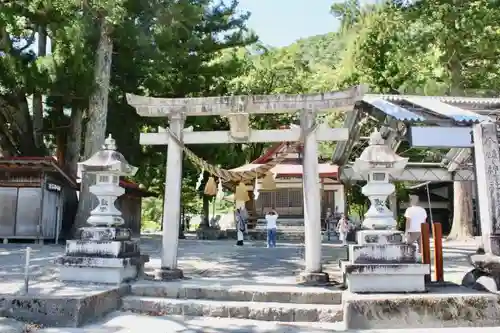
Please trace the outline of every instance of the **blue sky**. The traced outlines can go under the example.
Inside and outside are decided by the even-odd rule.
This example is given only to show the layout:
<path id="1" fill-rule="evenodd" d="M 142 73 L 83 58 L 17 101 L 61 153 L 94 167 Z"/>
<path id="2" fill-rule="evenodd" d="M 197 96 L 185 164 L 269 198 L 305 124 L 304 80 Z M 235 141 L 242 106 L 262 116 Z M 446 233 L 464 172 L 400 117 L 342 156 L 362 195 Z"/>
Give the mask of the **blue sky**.
<path id="1" fill-rule="evenodd" d="M 260 37 L 262 42 L 268 45 L 277 47 L 286 46 L 301 38 L 308 37 L 335 31 L 338 29 L 338 22 L 330 13 L 330 7 L 335 2 L 339 2 L 342 0 L 239 0 L 241 9 L 252 13 L 248 23 L 249 28 L 255 31 Z M 361 0 L 361 4 L 376 3 L 378 0 Z"/>
<path id="2" fill-rule="evenodd" d="M 338 22 L 329 12 L 330 7 L 334 0 L 239 0 L 241 10 L 251 11 L 252 15 L 248 23 L 250 29 L 254 30 L 259 36 L 264 43 L 276 47 L 289 45 L 298 39 L 302 38 L 334 31 L 338 28 Z"/>

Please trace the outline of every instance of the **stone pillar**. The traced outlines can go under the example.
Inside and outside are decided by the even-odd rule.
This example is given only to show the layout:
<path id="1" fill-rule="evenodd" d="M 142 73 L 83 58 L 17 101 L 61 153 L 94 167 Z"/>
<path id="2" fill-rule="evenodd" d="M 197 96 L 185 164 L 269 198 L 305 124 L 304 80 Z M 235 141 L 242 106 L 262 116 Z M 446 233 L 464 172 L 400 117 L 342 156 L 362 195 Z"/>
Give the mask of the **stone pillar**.
<path id="1" fill-rule="evenodd" d="M 473 132 L 475 167 L 476 171 L 475 175 L 477 184 L 477 200 L 479 209 L 483 247 L 484 251 L 478 250 L 476 254 L 470 256 L 470 261 L 475 268 L 467 273 L 461 283 L 470 287 L 484 289 L 497 293 L 500 289 L 500 158 L 496 124 L 489 121 L 487 121 L 473 126 Z"/>
<path id="2" fill-rule="evenodd" d="M 477 187 L 477 195 L 480 214 L 480 218 L 482 237 L 485 252 L 500 256 L 500 165 L 499 144 L 497 136 L 496 124 L 492 122 L 484 122 L 473 126 L 474 151 Z"/>
<path id="3" fill-rule="evenodd" d="M 321 205 L 320 186 L 318 180 L 319 174 L 317 149 L 318 148 L 315 131 L 311 131 L 315 124 L 315 113 L 311 110 L 303 110 L 301 114 L 301 124 L 302 130 L 305 135 L 303 139 L 304 144 L 303 149 L 303 187 L 304 209 L 305 243 L 305 271 L 301 273 L 298 280 L 299 282 L 324 283 L 328 281 L 328 275 L 322 271 L 321 257 L 322 251 L 321 222 Z"/>
<path id="4" fill-rule="evenodd" d="M 179 229 L 181 214 L 181 199 L 182 177 L 183 148 L 172 138 L 169 138 L 167 153 L 166 176 L 164 197 L 162 243 L 161 268 L 155 272 L 155 278 L 162 280 L 168 280 L 183 278 L 183 272 L 177 266 L 178 244 L 178 235 L 176 231 Z M 169 117 L 169 128 L 172 134 L 182 141 L 182 137 L 185 117 L 182 113 L 171 113 Z"/>

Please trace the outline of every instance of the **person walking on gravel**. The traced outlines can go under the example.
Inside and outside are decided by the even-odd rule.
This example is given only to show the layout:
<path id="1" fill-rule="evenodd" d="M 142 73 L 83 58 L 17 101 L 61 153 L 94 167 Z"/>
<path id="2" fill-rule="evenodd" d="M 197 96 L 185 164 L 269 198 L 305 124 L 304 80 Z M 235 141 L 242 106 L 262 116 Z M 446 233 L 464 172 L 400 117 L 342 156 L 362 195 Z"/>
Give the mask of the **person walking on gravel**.
<path id="1" fill-rule="evenodd" d="M 243 246 L 244 244 L 244 234 L 246 231 L 246 222 L 244 217 L 244 213 L 243 213 L 241 208 L 237 208 L 235 212 L 235 218 L 237 233 L 237 241 L 236 245 L 239 246 Z"/>

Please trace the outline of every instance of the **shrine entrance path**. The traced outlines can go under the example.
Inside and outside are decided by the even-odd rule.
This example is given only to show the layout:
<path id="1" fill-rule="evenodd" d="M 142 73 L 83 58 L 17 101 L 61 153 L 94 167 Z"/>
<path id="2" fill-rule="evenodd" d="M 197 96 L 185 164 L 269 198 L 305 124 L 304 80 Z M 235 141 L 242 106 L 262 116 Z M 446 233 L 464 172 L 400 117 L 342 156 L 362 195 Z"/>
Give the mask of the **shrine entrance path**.
<path id="1" fill-rule="evenodd" d="M 304 247 L 297 244 L 280 244 L 274 249 L 267 249 L 264 242 L 257 242 L 247 243 L 242 247 L 235 247 L 235 241 L 226 240 L 214 241 L 188 240 L 179 240 L 179 265 L 184 271 L 186 276 L 196 279 L 214 279 L 240 283 L 244 280 L 255 283 L 270 284 L 295 284 L 295 273 L 303 267 Z M 30 284 L 30 293 L 38 294 L 83 294 L 98 287 L 81 284 L 61 284 L 58 280 L 58 268 L 53 262 L 57 257 L 64 254 L 64 245 L 39 245 L 29 244 L 32 249 L 32 254 Z M 16 294 L 23 288 L 24 250 L 27 244 L 1 244 L 0 249 L 0 294 Z M 466 243 L 458 242 L 444 242 L 444 257 L 445 279 L 459 284 L 465 272 L 471 269 L 467 259 L 468 255 L 474 252 L 477 245 L 473 242 Z M 151 256 L 151 261 L 146 265 L 146 270 L 152 270 L 160 266 L 161 235 L 147 235 L 142 237 L 141 242 L 142 251 Z M 338 259 L 345 255 L 338 245 L 327 244 L 322 247 L 325 270 L 333 274 L 338 274 Z"/>
<path id="2" fill-rule="evenodd" d="M 184 272 L 186 276 L 208 279 L 219 279 L 229 281 L 251 280 L 257 282 L 275 284 L 278 279 L 280 284 L 295 284 L 295 275 L 303 269 L 304 260 L 304 246 L 297 244 L 279 244 L 276 248 L 268 249 L 263 241 L 246 242 L 242 247 L 235 245 L 236 241 L 227 240 L 221 241 L 180 240 L 179 245 L 179 266 Z M 346 250 L 339 245 L 324 245 L 322 249 L 325 266 L 330 270 L 337 270 L 339 259 L 345 257 Z M 151 260 L 145 270 L 160 267 L 160 260 L 159 256 L 161 243 L 153 237 L 144 237 L 141 245 L 151 256 Z"/>

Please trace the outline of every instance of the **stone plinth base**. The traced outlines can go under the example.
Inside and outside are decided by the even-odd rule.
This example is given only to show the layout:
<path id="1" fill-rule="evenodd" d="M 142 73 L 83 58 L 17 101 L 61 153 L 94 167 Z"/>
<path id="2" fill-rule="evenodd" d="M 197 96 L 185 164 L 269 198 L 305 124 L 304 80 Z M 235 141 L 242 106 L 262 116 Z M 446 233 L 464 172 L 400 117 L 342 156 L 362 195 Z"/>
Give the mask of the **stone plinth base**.
<path id="1" fill-rule="evenodd" d="M 462 285 L 480 290 L 486 290 L 497 294 L 500 290 L 500 257 L 494 254 L 476 253 L 478 254 L 471 255 L 469 259 L 474 268 L 474 269 L 466 274 L 463 279 Z"/>
<path id="2" fill-rule="evenodd" d="M 425 292 L 425 275 L 430 273 L 430 266 L 417 263 L 417 255 L 415 246 L 402 243 L 402 232 L 389 230 L 364 230 L 357 233 L 359 245 L 349 245 L 349 260 L 340 262 L 345 284 L 350 292 L 361 293 L 390 292 Z"/>
<path id="3" fill-rule="evenodd" d="M 348 257 L 351 263 L 358 264 L 366 264 L 383 263 L 387 264 L 392 263 L 416 263 L 416 248 L 414 245 L 400 244 L 392 244 L 380 245 L 376 244 L 370 245 L 349 245 L 349 255 Z"/>
<path id="4" fill-rule="evenodd" d="M 383 264 L 379 263 L 373 264 L 355 264 L 348 262 L 342 262 L 342 271 L 346 279 L 346 282 L 349 292 L 360 293 L 391 292 L 423 292 L 426 290 L 425 286 L 424 275 L 430 273 L 430 266 L 425 264 L 408 263 L 404 264 Z"/>
<path id="5" fill-rule="evenodd" d="M 172 269 L 166 268 L 160 268 L 162 269 L 155 270 L 154 275 L 155 280 L 168 281 L 183 279 L 184 278 L 183 271 L 180 269 L 176 268 Z"/>
<path id="6" fill-rule="evenodd" d="M 475 254 L 470 256 L 470 262 L 475 268 L 480 270 L 490 275 L 496 275 L 500 276 L 500 256 L 492 254 Z"/>
<path id="7" fill-rule="evenodd" d="M 423 294 L 356 294 L 344 292 L 343 297 L 345 330 L 377 330 L 418 328 L 469 327 L 500 326 L 500 305 L 497 295 L 485 292 L 480 292 L 453 285 L 447 286 L 429 286 L 428 292 Z"/>
<path id="8" fill-rule="evenodd" d="M 129 240 L 101 240 L 97 241 L 93 240 L 68 240 L 66 243 L 66 255 L 77 256 L 115 257 L 131 257 L 136 255 L 139 251 L 139 246 L 137 241 Z"/>
<path id="9" fill-rule="evenodd" d="M 402 244 L 404 241 L 404 233 L 400 231 L 394 230 L 359 230 L 356 235 L 358 245 L 365 245 L 382 244 L 380 245 L 389 244 Z"/>
<path id="10" fill-rule="evenodd" d="M 135 279 L 142 273 L 145 262 L 149 261 L 149 257 L 140 254 L 138 242 L 131 239 L 131 233 L 129 229 L 114 227 L 87 227 L 81 229 L 79 233 L 80 239 L 67 241 L 65 256 L 59 258 L 55 261 L 61 266 L 60 272 L 62 281 L 117 284 Z"/>
<path id="11" fill-rule="evenodd" d="M 70 282 L 86 282 L 93 283 L 116 284 L 136 279 L 143 272 L 144 263 L 149 260 L 149 256 L 140 256 L 132 258 L 110 258 L 63 256 L 57 259 L 57 263 L 61 265 L 60 270 L 60 280 Z"/>
<path id="12" fill-rule="evenodd" d="M 113 286 L 95 285 L 91 288 L 75 288 L 75 285 L 66 286 L 60 283 L 50 282 L 46 287 L 52 292 L 47 292 L 41 291 L 46 284 L 41 280 L 40 284 L 26 295 L 7 294 L 3 294 L 1 302 L 2 311 L 2 315 L 35 324 L 38 324 L 54 328 L 48 329 L 60 332 L 55 327 L 62 327 L 61 332 L 73 331 L 69 327 L 73 328 L 92 323 L 112 312 L 119 310 L 121 308 L 122 298 L 129 293 L 129 287 L 125 285 L 117 286 Z M 0 332 L 7 333 L 8 331 L 2 330 L 0 326 Z M 34 329 L 39 333 L 40 329 Z M 27 332 L 30 330 L 20 331 L 21 332 Z"/>
<path id="13" fill-rule="evenodd" d="M 201 226 L 196 230 L 196 235 L 197 239 L 204 240 L 212 240 L 227 239 L 227 236 L 224 230 L 221 230 L 217 228 L 208 227 L 203 225 L 199 225 Z"/>
<path id="14" fill-rule="evenodd" d="M 328 284 L 329 282 L 329 276 L 327 273 L 323 272 L 318 272 L 314 273 L 310 272 L 301 272 L 297 277 L 297 282 L 301 284 L 314 285 L 321 285 Z"/>

